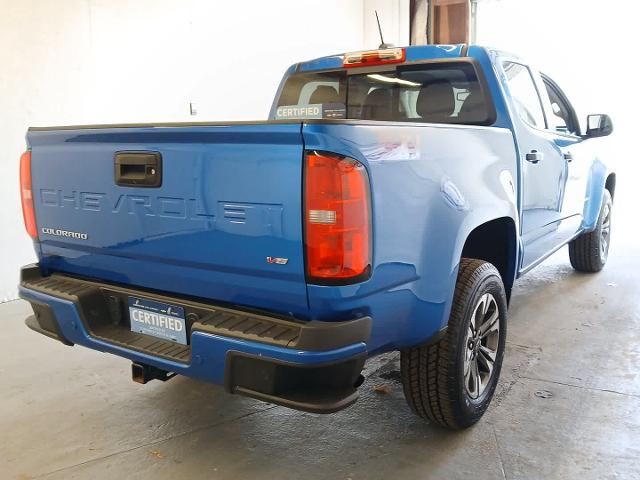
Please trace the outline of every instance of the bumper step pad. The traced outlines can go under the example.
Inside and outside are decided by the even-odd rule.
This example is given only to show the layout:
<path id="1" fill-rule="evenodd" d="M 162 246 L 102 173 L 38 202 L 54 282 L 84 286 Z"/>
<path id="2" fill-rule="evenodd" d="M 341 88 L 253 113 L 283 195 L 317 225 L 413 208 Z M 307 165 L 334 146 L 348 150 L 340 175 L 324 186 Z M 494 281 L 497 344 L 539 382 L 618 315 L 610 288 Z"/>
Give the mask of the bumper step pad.
<path id="1" fill-rule="evenodd" d="M 168 296 L 144 289 L 137 289 L 79 278 L 57 273 L 43 277 L 37 265 L 22 269 L 21 287 L 72 302 L 76 305 L 86 329 L 94 338 L 147 354 L 185 363 L 190 362 L 191 350 L 190 345 L 183 345 L 130 331 L 128 308 L 128 296 L 139 297 L 182 307 L 185 312 L 188 336 L 195 331 L 269 344 L 282 347 L 313 351 L 329 350 L 355 343 L 368 341 L 372 322 L 368 317 L 342 322 L 298 321 L 205 303 L 197 300 Z M 29 326 L 39 331 L 48 329 L 43 324 L 39 330 L 37 322 L 31 321 Z"/>

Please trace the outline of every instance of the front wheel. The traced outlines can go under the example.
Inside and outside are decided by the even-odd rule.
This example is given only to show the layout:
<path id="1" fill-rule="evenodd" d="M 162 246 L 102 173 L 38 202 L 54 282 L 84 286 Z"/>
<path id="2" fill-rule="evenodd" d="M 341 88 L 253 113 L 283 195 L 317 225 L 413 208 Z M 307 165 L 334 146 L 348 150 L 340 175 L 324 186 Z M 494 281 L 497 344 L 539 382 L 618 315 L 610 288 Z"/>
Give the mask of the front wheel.
<path id="1" fill-rule="evenodd" d="M 492 264 L 480 260 L 463 258 L 460 263 L 451 313 L 446 334 L 436 343 L 410 348 L 401 352 L 401 373 L 406 401 L 415 413 L 447 428 L 458 429 L 467 427 L 477 422 L 487 409 L 497 385 L 505 349 L 507 305 L 505 290 L 499 273 Z"/>
<path id="2" fill-rule="evenodd" d="M 602 270 L 607 261 L 610 242 L 611 228 L 612 199 L 609 191 L 605 189 L 603 196 L 599 217 L 596 227 L 593 231 L 584 233 L 579 236 L 569 243 L 569 252 L 570 262 L 574 269 L 581 272 L 586 272 L 593 273 Z"/>

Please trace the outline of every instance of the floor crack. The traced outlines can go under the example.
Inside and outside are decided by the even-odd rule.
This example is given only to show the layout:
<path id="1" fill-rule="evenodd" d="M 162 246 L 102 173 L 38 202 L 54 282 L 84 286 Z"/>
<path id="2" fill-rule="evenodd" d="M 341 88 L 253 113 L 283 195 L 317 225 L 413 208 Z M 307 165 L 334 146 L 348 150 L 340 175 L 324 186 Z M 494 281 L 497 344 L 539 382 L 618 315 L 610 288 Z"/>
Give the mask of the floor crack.
<path id="1" fill-rule="evenodd" d="M 607 393 L 611 393 L 624 396 L 636 398 L 640 398 L 640 394 L 628 393 L 613 390 L 609 389 L 604 389 L 593 387 L 585 386 L 557 381 L 541 378 L 529 377 L 521 374 L 519 378 L 535 381 L 538 381 L 550 383 L 564 386 L 586 390 L 602 392 Z"/>
<path id="2" fill-rule="evenodd" d="M 495 427 L 492 423 L 492 427 L 494 439 L 496 445 L 496 449 L 502 474 L 502 479 L 507 480 L 506 472 L 504 466 L 504 462 L 503 460 L 499 442 L 497 437 L 497 433 Z"/>
<path id="3" fill-rule="evenodd" d="M 507 340 L 506 343 L 509 346 L 522 348 L 528 350 L 533 350 L 538 352 L 542 352 L 542 347 L 538 345 L 526 345 L 512 342 Z"/>

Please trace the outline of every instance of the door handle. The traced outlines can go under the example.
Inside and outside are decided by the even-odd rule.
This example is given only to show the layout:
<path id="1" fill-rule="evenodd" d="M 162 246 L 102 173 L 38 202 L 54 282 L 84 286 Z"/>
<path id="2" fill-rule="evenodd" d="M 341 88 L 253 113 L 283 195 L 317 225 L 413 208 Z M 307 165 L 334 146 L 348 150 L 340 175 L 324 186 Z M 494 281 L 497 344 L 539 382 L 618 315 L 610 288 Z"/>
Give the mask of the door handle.
<path id="1" fill-rule="evenodd" d="M 160 152 L 136 151 L 128 151 L 126 152 L 117 152 L 115 156 L 115 183 L 120 186 L 131 187 L 139 187 L 156 188 L 161 186 L 162 180 L 162 158 Z"/>
<path id="2" fill-rule="evenodd" d="M 568 162 L 571 162 L 573 159 L 573 154 L 572 156 L 571 152 L 568 152 L 563 154 L 563 158 Z"/>
<path id="3" fill-rule="evenodd" d="M 536 150 L 531 150 L 531 152 L 530 152 L 525 155 L 525 159 L 530 162 L 536 165 L 539 161 L 543 160 L 544 156 L 543 153 Z"/>

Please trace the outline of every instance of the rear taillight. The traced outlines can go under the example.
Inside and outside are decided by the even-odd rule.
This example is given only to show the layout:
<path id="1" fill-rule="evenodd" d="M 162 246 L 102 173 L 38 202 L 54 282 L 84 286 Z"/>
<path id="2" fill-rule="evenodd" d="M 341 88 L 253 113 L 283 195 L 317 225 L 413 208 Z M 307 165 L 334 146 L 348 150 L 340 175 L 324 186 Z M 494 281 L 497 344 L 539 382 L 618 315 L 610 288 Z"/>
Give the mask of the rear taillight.
<path id="1" fill-rule="evenodd" d="M 31 151 L 27 151 L 21 155 L 20 162 L 20 189 L 24 222 L 27 233 L 33 238 L 37 238 L 37 231 L 33 201 L 31 174 Z"/>
<path id="2" fill-rule="evenodd" d="M 309 283 L 330 284 L 347 284 L 364 280 L 369 277 L 371 266 L 371 213 L 368 175 L 364 166 L 356 160 L 329 153 L 315 152 L 306 152 L 305 161 L 304 199 L 305 211 L 305 237 L 307 276 Z"/>

